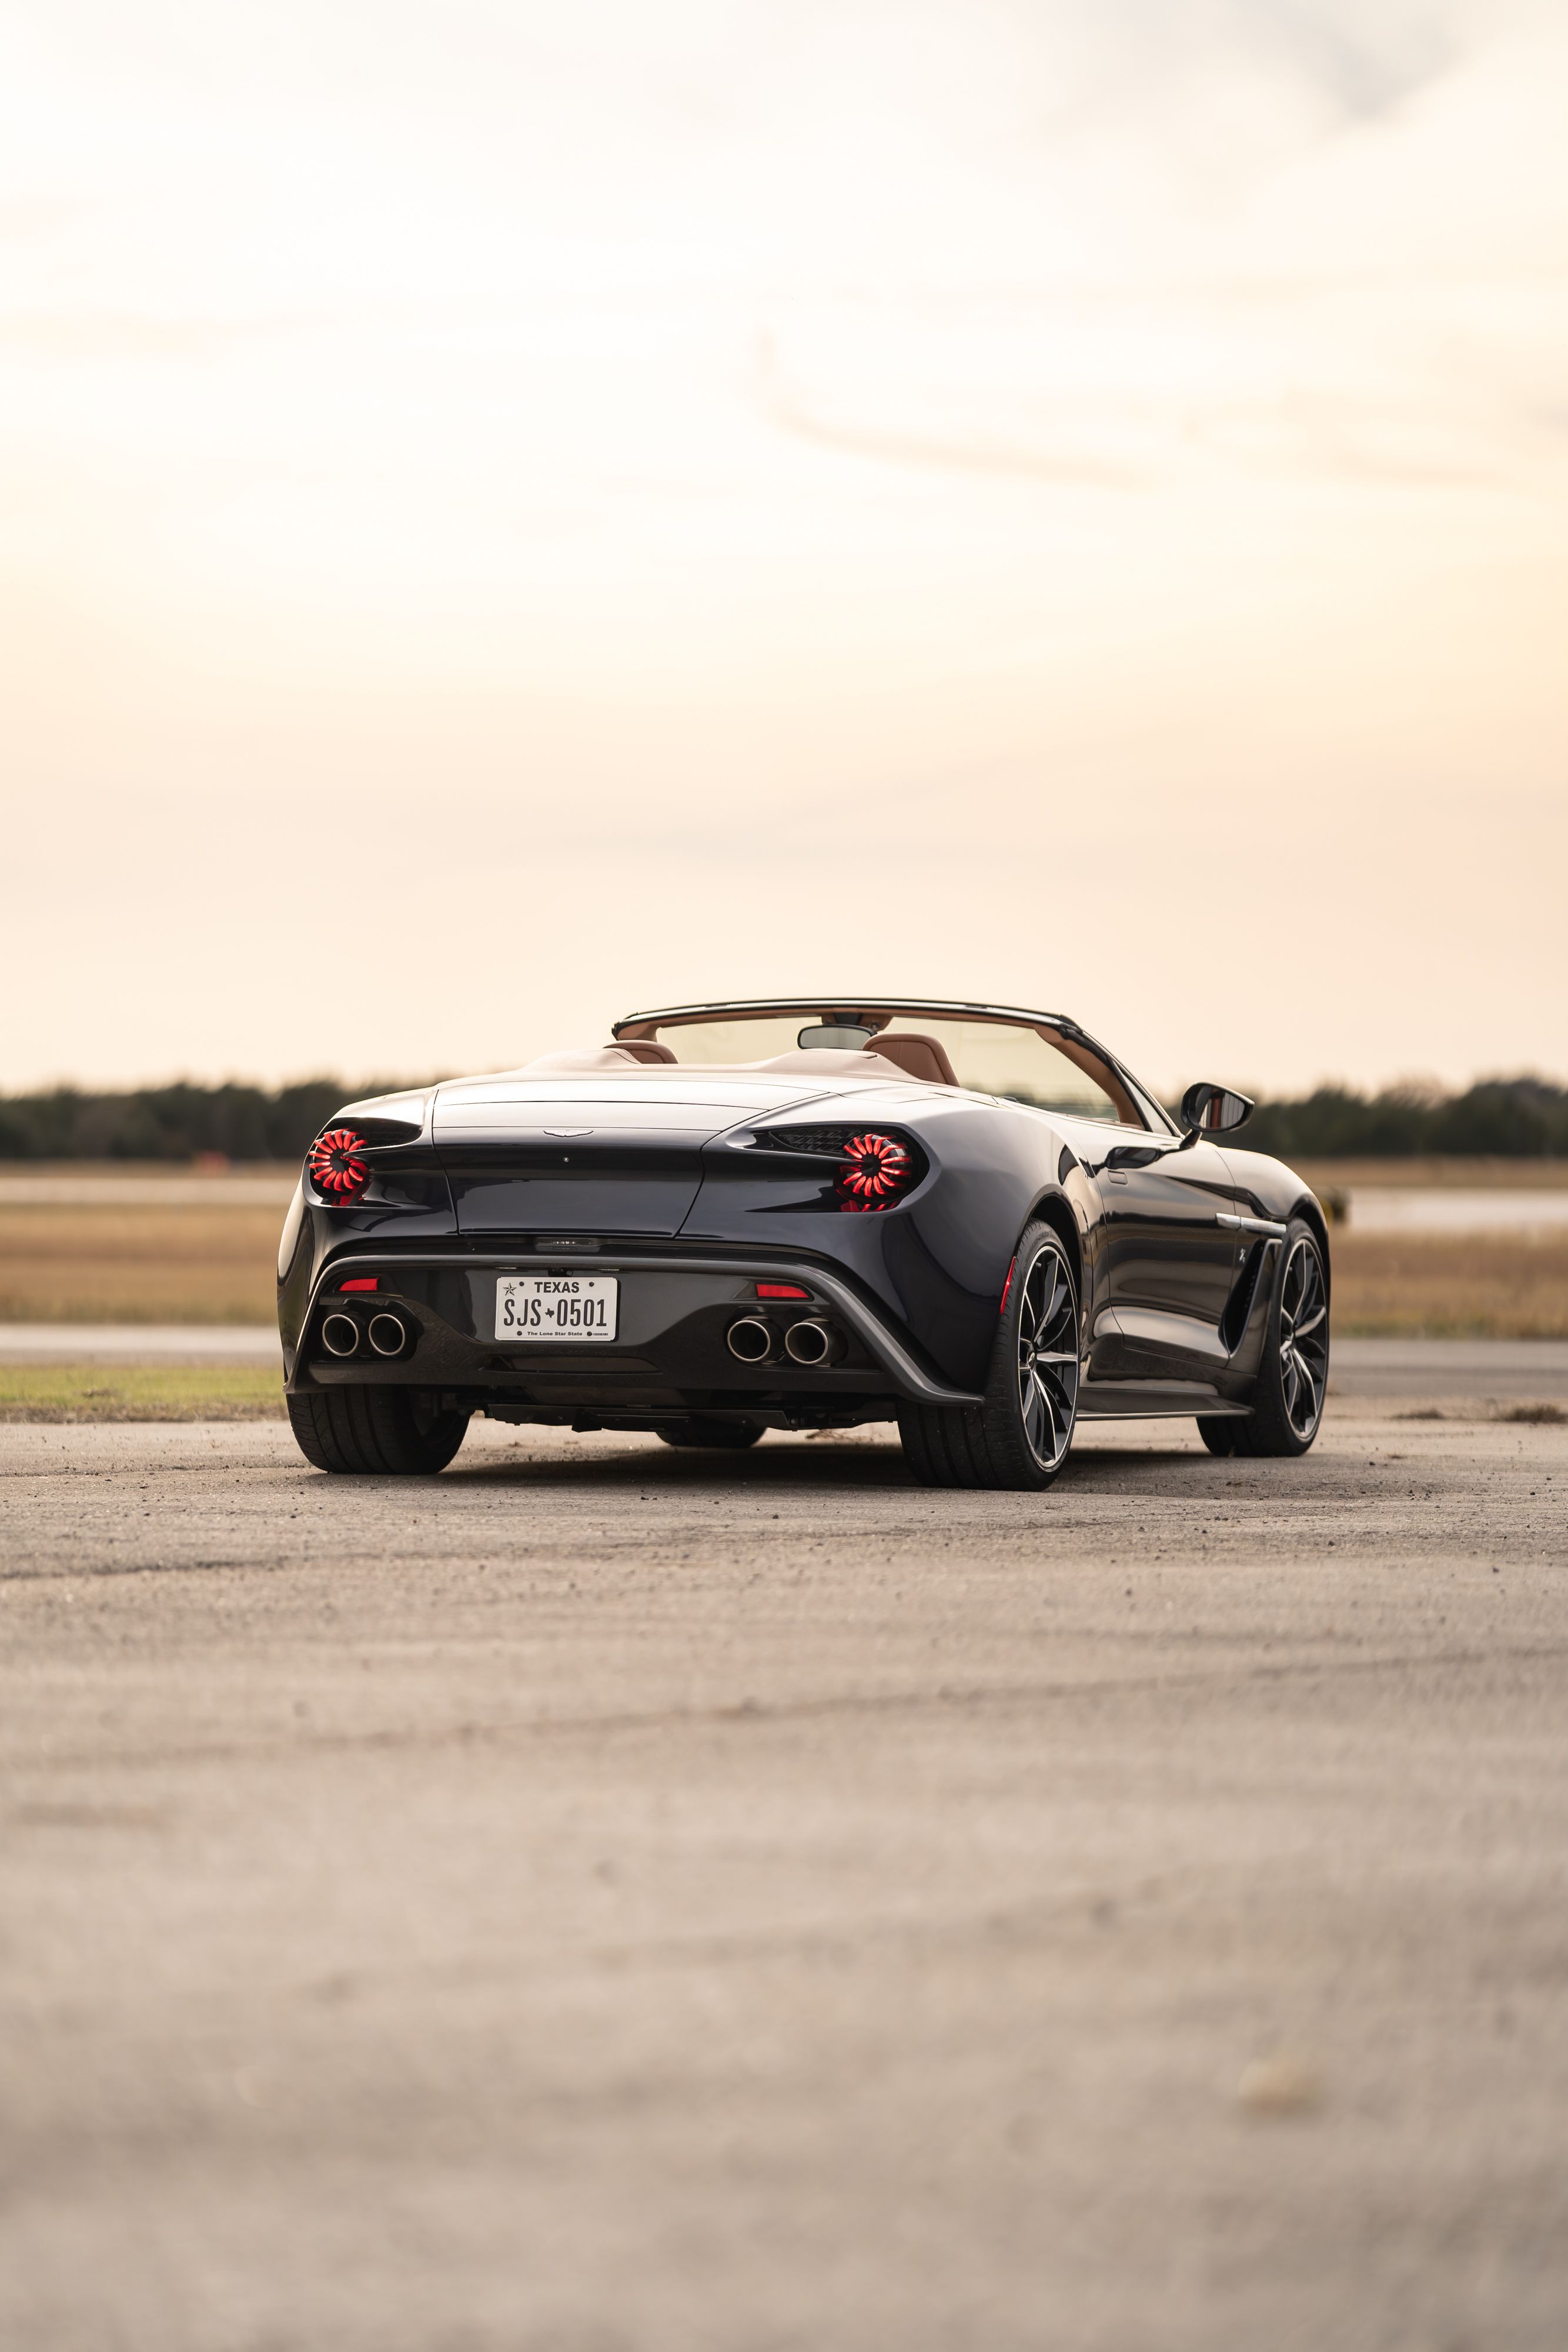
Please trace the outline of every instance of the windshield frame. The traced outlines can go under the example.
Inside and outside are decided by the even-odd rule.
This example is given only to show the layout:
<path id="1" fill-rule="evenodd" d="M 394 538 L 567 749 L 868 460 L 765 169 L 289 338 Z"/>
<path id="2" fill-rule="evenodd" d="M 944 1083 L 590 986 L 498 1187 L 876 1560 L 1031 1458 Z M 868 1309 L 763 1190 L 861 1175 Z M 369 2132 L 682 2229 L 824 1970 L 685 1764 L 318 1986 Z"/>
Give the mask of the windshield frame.
<path id="1" fill-rule="evenodd" d="M 1059 1013 L 975 1003 L 865 994 L 835 996 L 791 996 L 756 1000 L 728 1000 L 633 1013 L 614 1023 L 611 1034 L 614 1040 L 652 1040 L 657 1031 L 728 1021 L 800 1016 L 802 1020 L 830 1015 L 879 1031 L 895 1018 L 922 1016 L 1028 1028 L 1078 1063 L 1074 1047 L 1102 1062 L 1121 1081 L 1134 1108 L 1143 1114 L 1140 1130 L 1172 1136 L 1180 1132 L 1155 1097 L 1106 1047 L 1069 1017 Z"/>

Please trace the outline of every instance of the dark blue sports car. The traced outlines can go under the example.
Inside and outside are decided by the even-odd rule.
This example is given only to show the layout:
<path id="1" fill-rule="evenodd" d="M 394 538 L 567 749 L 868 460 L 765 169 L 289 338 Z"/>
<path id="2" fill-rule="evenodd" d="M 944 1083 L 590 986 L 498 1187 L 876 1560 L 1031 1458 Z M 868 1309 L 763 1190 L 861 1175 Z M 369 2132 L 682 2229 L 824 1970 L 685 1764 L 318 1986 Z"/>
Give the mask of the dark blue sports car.
<path id="1" fill-rule="evenodd" d="M 627 1016 L 603 1045 L 549 1054 L 519 1069 L 345 1105 L 311 1147 L 282 1237 L 277 1278 L 288 1409 L 301 1450 L 324 1471 L 432 1474 L 451 1461 L 476 1411 L 509 1422 L 652 1432 L 674 1446 L 746 1447 L 768 1428 L 808 1430 L 896 1420 L 912 1475 L 927 1485 L 1042 1489 L 1061 1472 L 1080 1420 L 1191 1415 L 1217 1454 L 1301 1454 L 1317 1434 L 1328 1381 L 1330 1252 L 1322 1212 L 1303 1181 L 1280 1162 L 1230 1146 L 1251 1105 L 1218 1084 L 1189 1088 L 1178 1125 L 1108 1050 L 1061 1014 L 884 996 L 810 997 L 676 1007 Z"/>

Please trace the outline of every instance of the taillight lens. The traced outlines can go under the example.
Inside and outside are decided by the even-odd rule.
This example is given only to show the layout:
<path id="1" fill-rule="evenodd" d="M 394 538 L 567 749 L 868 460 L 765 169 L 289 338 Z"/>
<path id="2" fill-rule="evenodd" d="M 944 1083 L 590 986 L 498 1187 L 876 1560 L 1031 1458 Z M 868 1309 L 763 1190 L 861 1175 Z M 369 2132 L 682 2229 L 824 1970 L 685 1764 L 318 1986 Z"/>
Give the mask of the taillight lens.
<path id="1" fill-rule="evenodd" d="M 915 1171 L 910 1153 L 896 1139 L 881 1132 L 869 1130 L 851 1136 L 843 1145 L 842 1163 L 835 1183 L 841 1208 L 847 1212 L 879 1212 L 892 1205 L 910 1186 Z"/>
<path id="2" fill-rule="evenodd" d="M 369 1181 L 371 1170 L 362 1156 L 366 1147 L 363 1138 L 347 1128 L 325 1130 L 311 1148 L 307 1163 L 310 1177 L 317 1189 L 329 1199 L 339 1202 L 353 1202 L 361 1196 Z"/>

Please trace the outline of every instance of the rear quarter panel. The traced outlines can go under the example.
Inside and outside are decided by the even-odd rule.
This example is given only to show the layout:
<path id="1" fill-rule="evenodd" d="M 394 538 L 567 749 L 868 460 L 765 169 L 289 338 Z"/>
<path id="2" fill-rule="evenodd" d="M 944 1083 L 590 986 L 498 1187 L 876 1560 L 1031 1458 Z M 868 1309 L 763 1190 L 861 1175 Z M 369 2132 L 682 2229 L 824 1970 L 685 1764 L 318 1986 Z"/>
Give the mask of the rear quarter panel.
<path id="1" fill-rule="evenodd" d="M 682 1239 L 810 1252 L 833 1262 L 897 1319 L 931 1368 L 952 1383 L 973 1391 L 983 1383 L 994 1342 L 998 1300 L 1019 1235 L 1043 1195 L 1061 1192 L 1061 1141 L 1045 1116 L 984 1097 L 894 1091 L 882 1085 L 874 1094 L 815 1104 L 798 1119 L 900 1129 L 917 1137 L 929 1162 L 928 1173 L 906 1201 L 881 1213 L 848 1213 L 823 1198 L 823 1180 L 762 1167 L 727 1135 L 706 1147 L 704 1182 L 682 1229 Z M 773 1117 L 768 1126 L 788 1126 L 789 1117 Z"/>

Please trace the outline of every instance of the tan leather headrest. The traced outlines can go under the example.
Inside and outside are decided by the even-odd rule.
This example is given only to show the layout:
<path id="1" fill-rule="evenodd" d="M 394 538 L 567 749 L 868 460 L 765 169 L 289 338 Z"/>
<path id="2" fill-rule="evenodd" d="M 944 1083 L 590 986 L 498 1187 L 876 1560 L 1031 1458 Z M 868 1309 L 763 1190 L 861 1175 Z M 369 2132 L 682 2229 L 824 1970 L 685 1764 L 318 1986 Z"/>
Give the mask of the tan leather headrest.
<path id="1" fill-rule="evenodd" d="M 908 1076 L 923 1082 L 955 1087 L 959 1085 L 946 1049 L 936 1038 L 920 1033 L 879 1034 L 864 1050 L 868 1054 L 894 1064 Z"/>
<path id="2" fill-rule="evenodd" d="M 668 1045 L 653 1040 L 627 1039 L 613 1041 L 609 1050 L 630 1055 L 641 1065 L 674 1065 L 678 1057 Z"/>

